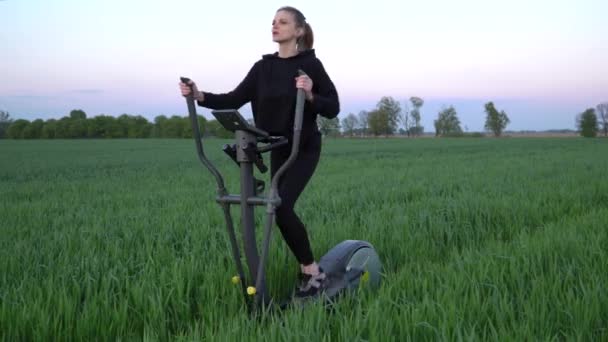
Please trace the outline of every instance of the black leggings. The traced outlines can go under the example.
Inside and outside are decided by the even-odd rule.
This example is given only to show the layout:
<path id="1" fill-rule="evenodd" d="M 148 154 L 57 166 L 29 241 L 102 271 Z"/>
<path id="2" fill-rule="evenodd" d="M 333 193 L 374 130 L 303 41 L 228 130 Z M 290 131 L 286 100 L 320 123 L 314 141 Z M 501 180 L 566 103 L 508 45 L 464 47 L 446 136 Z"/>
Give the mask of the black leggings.
<path id="1" fill-rule="evenodd" d="M 295 161 L 291 166 L 283 175 L 279 183 L 279 195 L 281 199 L 281 204 L 276 210 L 276 222 L 287 244 L 300 264 L 308 265 L 314 262 L 314 258 L 307 233 L 306 228 L 294 211 L 295 203 L 314 173 L 320 157 L 320 145 L 312 144 L 313 145 L 299 151 L 298 156 Z M 271 175 L 273 176 L 288 158 L 290 150 L 286 148 L 271 151 Z"/>

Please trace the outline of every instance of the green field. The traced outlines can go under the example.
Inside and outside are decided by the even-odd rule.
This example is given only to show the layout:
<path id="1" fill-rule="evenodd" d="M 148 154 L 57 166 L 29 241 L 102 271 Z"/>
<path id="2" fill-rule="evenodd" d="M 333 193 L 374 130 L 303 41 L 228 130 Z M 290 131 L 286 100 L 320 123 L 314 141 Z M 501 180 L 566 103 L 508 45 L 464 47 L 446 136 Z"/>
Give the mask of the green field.
<path id="1" fill-rule="evenodd" d="M 383 286 L 374 293 L 363 290 L 357 297 L 343 298 L 331 312 L 319 305 L 253 319 L 247 313 L 238 287 L 229 282 L 235 273 L 221 212 L 214 200 L 215 182 L 197 160 L 192 140 L 130 140 L 0 141 L 0 335 L 3 340 L 214 340 L 376 341 L 435 340 L 608 340 L 608 139 L 505 139 L 343 139 L 326 141 L 318 171 L 298 203 L 297 210 L 308 225 L 315 254 L 319 256 L 343 239 L 365 239 L 375 245 L 384 263 Z M 298 267 L 276 229 L 267 270 L 272 293 L 283 298 L 293 289 Z M 219 149 L 225 141 L 213 140 L 206 145 L 209 156 L 225 174 L 231 192 L 237 192 L 237 168 Z M 233 208 L 234 219 L 238 220 L 238 208 Z"/>

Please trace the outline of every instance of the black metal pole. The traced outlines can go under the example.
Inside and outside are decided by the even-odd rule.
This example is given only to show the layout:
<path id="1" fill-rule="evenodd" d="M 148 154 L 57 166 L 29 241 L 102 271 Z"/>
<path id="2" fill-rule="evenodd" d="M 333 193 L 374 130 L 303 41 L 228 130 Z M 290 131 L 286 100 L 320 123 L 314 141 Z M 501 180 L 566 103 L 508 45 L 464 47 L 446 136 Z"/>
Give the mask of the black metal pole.
<path id="1" fill-rule="evenodd" d="M 294 128 L 291 152 L 286 162 L 282 165 L 274 176 L 271 182 L 271 188 L 268 197 L 268 202 L 266 210 L 267 216 L 261 258 L 259 264 L 257 273 L 256 288 L 263 283 L 264 268 L 268 253 L 276 207 L 280 205 L 280 198 L 278 192 L 278 184 L 280 179 L 284 173 L 293 163 L 298 155 L 302 124 L 305 101 L 304 89 L 298 89 L 297 93 L 294 123 Z M 260 295 L 256 295 L 256 302 L 259 306 L 263 299 Z M 301 76 L 305 74 L 301 69 L 298 74 Z M 274 204 L 278 202 L 279 204 Z"/>
<path id="2" fill-rule="evenodd" d="M 193 131 L 193 137 L 194 139 L 198 157 L 201 162 L 214 176 L 216 180 L 218 197 L 223 197 L 228 195 L 223 179 L 220 173 L 206 156 L 205 156 L 199 127 L 194 98 L 192 93 L 186 97 L 187 105 Z M 245 281 L 245 276 L 241 261 L 239 250 L 230 210 L 229 204 L 225 203 L 220 203 L 224 213 L 226 224 L 226 228 L 228 233 L 232 251 L 233 258 L 235 262 L 238 274 L 240 278 L 243 296 L 247 301 L 247 293 Z M 180 79 L 182 83 L 189 85 L 190 79 L 182 77 Z"/>
<path id="3" fill-rule="evenodd" d="M 255 196 L 255 190 L 253 172 L 253 165 L 255 161 L 246 152 L 249 146 L 257 144 L 255 135 L 243 130 L 237 130 L 235 133 L 235 139 L 237 143 L 236 159 L 240 167 L 240 181 L 241 187 L 240 192 L 241 222 L 244 250 L 252 282 L 255 282 L 256 297 L 267 297 L 264 279 L 264 275 L 258 273 L 259 265 L 259 259 L 255 229 L 254 205 L 249 203 L 249 199 Z M 258 278 L 262 278 L 261 282 L 257 282 Z"/>
<path id="4" fill-rule="evenodd" d="M 216 180 L 218 187 L 218 193 L 222 192 L 221 195 L 227 194 L 222 176 L 215 166 L 208 160 L 204 153 L 201 135 L 198 123 L 198 118 L 197 116 L 195 103 L 193 94 L 191 92 L 186 98 L 189 114 L 193 131 L 193 135 L 197 152 L 199 159 L 208 170 L 212 173 Z M 189 84 L 190 79 L 183 77 L 181 79 L 182 83 Z"/>

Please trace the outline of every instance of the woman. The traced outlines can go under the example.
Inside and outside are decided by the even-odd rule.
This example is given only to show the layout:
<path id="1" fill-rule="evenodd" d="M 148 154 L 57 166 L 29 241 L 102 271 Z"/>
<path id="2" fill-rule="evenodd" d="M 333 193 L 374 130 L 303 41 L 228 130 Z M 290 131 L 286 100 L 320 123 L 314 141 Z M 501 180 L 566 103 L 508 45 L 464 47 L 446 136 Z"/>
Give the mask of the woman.
<path id="1" fill-rule="evenodd" d="M 272 39 L 280 46 L 277 53 L 265 55 L 254 64 L 244 79 L 233 91 L 221 94 L 199 91 L 193 81 L 188 85 L 180 83 L 182 95 L 189 95 L 191 86 L 195 98 L 200 106 L 212 109 L 228 109 L 239 108 L 250 101 L 256 126 L 273 135 L 279 135 L 291 138 L 293 134 L 293 123 L 297 89 L 304 89 L 306 99 L 299 151 L 296 161 L 283 176 L 279 185 L 279 193 L 282 203 L 276 210 L 276 222 L 286 242 L 300 264 L 302 282 L 296 291 L 296 297 L 307 297 L 316 295 L 322 291 L 326 276 L 315 261 L 305 226 L 294 211 L 295 203 L 313 174 L 318 163 L 321 150 L 321 136 L 316 123 L 317 113 L 329 119 L 337 117 L 339 110 L 339 99 L 335 87 L 313 49 L 313 32 L 302 13 L 293 7 L 282 7 L 276 12 L 272 25 Z M 271 152 L 271 175 L 273 176 L 287 159 L 292 146 L 288 145 Z M 298 76 L 300 68 L 306 75 Z"/>

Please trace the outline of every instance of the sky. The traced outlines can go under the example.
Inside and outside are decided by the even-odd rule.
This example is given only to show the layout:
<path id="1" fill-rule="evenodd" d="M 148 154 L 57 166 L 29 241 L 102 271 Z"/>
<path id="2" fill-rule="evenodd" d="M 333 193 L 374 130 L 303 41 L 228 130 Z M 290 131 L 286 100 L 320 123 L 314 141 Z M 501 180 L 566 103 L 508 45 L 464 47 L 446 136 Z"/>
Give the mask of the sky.
<path id="1" fill-rule="evenodd" d="M 453 105 L 458 113 L 463 129 L 481 132 L 485 123 L 484 102 L 493 101 L 497 109 L 505 111 L 512 121 L 507 130 L 575 129 L 575 115 L 608 99 L 608 0 L 510 0 L 340 1 L 295 1 L 288 3 L 275 1 L 133 0 L 0 0 L 0 110 L 8 111 L 12 118 L 44 119 L 65 117 L 73 109 L 83 109 L 89 117 L 102 114 L 119 116 L 124 113 L 143 116 L 152 121 L 156 115 L 187 115 L 187 107 L 178 87 L 179 76 L 187 76 L 194 80 L 202 90 L 221 93 L 233 89 L 262 55 L 278 50 L 271 38 L 271 23 L 277 8 L 286 5 L 296 6 L 304 13 L 315 34 L 315 51 L 337 88 L 341 104 L 340 119 L 363 110 L 372 110 L 382 96 L 390 96 L 404 105 L 412 95 L 423 98 L 422 123 L 426 131 L 434 131 L 433 122 L 442 108 Z M 246 118 L 251 116 L 249 104 L 239 110 Z M 199 107 L 197 112 L 211 119 L 210 110 Z"/>

